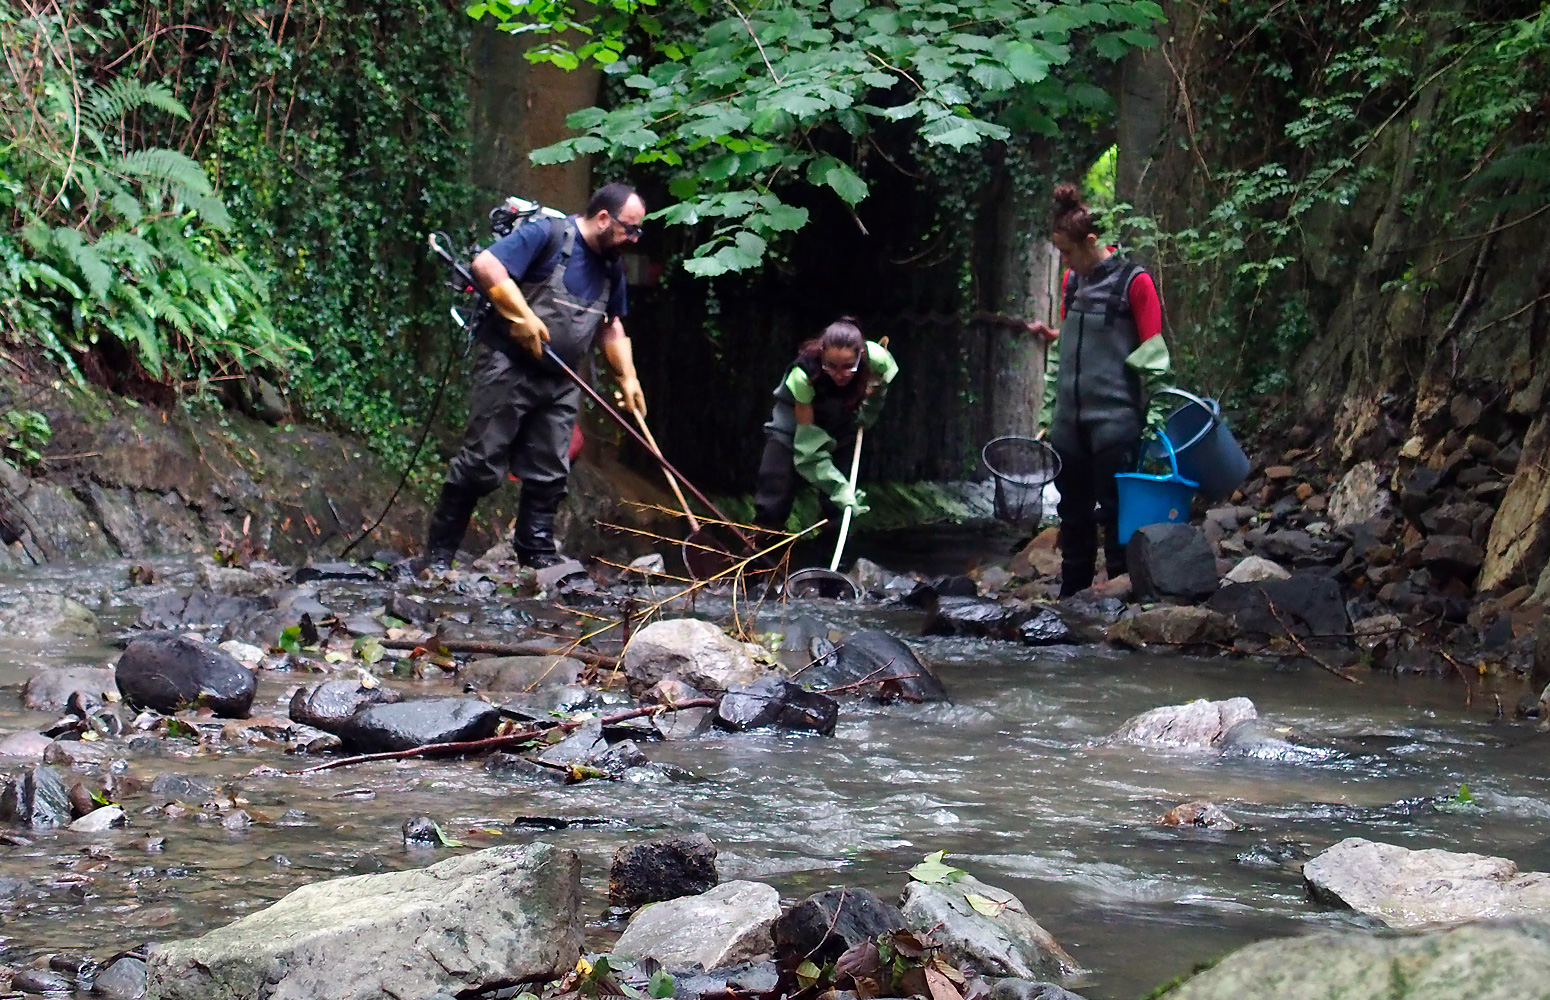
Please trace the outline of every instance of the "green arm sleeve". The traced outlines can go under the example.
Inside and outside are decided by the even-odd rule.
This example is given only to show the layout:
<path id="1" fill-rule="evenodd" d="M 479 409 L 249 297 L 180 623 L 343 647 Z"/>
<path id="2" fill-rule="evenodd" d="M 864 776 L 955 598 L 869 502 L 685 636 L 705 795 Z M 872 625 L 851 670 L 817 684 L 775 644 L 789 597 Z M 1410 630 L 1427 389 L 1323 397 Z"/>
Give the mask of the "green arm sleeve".
<path id="1" fill-rule="evenodd" d="M 848 486 L 848 480 L 833 463 L 833 452 L 836 442 L 830 435 L 815 424 L 798 424 L 793 437 L 793 453 L 795 468 L 802 477 L 832 498 L 837 491 Z"/>
<path id="2" fill-rule="evenodd" d="M 898 374 L 898 364 L 891 354 L 880 344 L 867 342 L 869 368 L 876 380 L 869 394 L 860 406 L 857 415 L 858 422 L 865 428 L 871 428 L 879 417 L 885 401 L 889 385 Z"/>
<path id="3" fill-rule="evenodd" d="M 789 373 L 784 384 L 796 403 L 811 404 L 816 395 L 806 373 L 799 368 L 793 367 Z"/>
<path id="4" fill-rule="evenodd" d="M 1159 391 L 1171 385 L 1171 357 L 1166 343 L 1161 335 L 1156 335 L 1142 342 L 1126 359 L 1125 364 L 1140 375 L 1147 397 L 1146 423 L 1149 427 L 1160 428 L 1165 422 L 1168 397 L 1159 396 Z"/>
<path id="5" fill-rule="evenodd" d="M 1052 425 L 1057 392 L 1060 357 L 1060 342 L 1058 338 L 1049 342 L 1046 349 L 1043 399 L 1038 422 L 1040 428 L 1047 431 Z"/>

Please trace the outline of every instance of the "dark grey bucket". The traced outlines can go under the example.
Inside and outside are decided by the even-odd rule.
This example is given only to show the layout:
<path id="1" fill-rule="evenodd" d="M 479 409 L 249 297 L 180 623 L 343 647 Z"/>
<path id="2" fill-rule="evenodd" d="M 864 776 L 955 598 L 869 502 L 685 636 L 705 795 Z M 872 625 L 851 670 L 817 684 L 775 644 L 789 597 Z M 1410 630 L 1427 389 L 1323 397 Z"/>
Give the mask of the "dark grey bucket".
<path id="1" fill-rule="evenodd" d="M 1178 471 L 1183 477 L 1199 482 L 1199 493 L 1210 500 L 1224 500 L 1248 478 L 1250 462 L 1228 427 L 1217 400 L 1199 397 L 1180 389 L 1170 388 L 1161 391 L 1184 399 L 1185 403 L 1169 415 L 1165 431 L 1172 442 L 1183 442 L 1176 447 Z"/>

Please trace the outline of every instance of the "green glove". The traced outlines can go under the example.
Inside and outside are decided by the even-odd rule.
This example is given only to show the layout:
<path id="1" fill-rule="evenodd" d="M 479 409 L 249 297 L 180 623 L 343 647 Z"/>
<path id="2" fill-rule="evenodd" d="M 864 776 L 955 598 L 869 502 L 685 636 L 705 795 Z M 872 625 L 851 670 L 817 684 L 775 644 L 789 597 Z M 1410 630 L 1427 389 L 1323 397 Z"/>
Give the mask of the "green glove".
<path id="1" fill-rule="evenodd" d="M 1161 390 L 1169 388 L 1172 376 L 1169 349 L 1160 334 L 1146 340 L 1126 358 L 1125 364 L 1140 375 L 1147 398 L 1147 408 L 1145 414 L 1145 422 L 1148 432 L 1157 433 L 1164 429 L 1173 398 L 1161 394 Z"/>
<path id="2" fill-rule="evenodd" d="M 864 428 L 869 429 L 873 427 L 881 413 L 887 393 L 887 386 L 885 382 L 872 387 L 869 394 L 860 405 L 857 412 L 857 423 Z"/>
<path id="3" fill-rule="evenodd" d="M 833 497 L 839 488 L 848 486 L 848 480 L 834 464 L 832 456 L 836 442 L 830 435 L 815 424 L 798 424 L 793 436 L 793 455 L 795 468 L 802 478 L 817 487 L 826 495 Z"/>
<path id="4" fill-rule="evenodd" d="M 831 501 L 842 510 L 850 509 L 855 516 L 866 514 L 871 509 L 866 504 L 864 491 L 853 487 L 847 482 L 833 492 L 830 496 Z"/>
<path id="5" fill-rule="evenodd" d="M 867 396 L 858 409 L 857 420 L 862 427 L 870 429 L 879 417 L 887 394 L 888 387 L 897 375 L 899 370 L 897 362 L 885 347 L 875 342 L 867 342 L 869 376 L 873 381 Z"/>

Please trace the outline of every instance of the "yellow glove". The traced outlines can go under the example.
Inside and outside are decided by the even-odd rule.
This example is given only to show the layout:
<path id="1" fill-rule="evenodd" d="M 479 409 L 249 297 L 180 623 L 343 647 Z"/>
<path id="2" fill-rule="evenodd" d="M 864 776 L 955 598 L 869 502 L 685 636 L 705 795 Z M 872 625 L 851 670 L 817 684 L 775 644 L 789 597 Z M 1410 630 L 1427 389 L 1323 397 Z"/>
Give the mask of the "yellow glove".
<path id="1" fill-rule="evenodd" d="M 617 336 L 604 341 L 603 347 L 605 356 L 615 373 L 626 410 L 642 417 L 646 415 L 646 401 L 634 366 L 632 345 L 628 336 Z"/>
<path id="2" fill-rule="evenodd" d="M 488 290 L 487 294 L 497 311 L 509 324 L 508 331 L 510 336 L 520 344 L 536 359 L 542 359 L 543 346 L 550 338 L 546 325 L 538 318 L 526 301 L 514 279 L 508 278 Z"/>

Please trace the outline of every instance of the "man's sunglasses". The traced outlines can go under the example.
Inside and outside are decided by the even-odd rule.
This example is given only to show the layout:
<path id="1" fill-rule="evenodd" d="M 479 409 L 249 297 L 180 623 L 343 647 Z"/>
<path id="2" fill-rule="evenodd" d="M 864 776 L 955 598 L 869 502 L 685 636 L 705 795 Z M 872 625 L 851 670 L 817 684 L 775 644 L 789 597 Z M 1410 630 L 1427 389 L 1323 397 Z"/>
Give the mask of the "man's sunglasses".
<path id="1" fill-rule="evenodd" d="M 627 238 L 639 240 L 643 233 L 643 226 L 639 224 L 631 224 L 616 219 L 612 220 L 622 228 Z"/>

